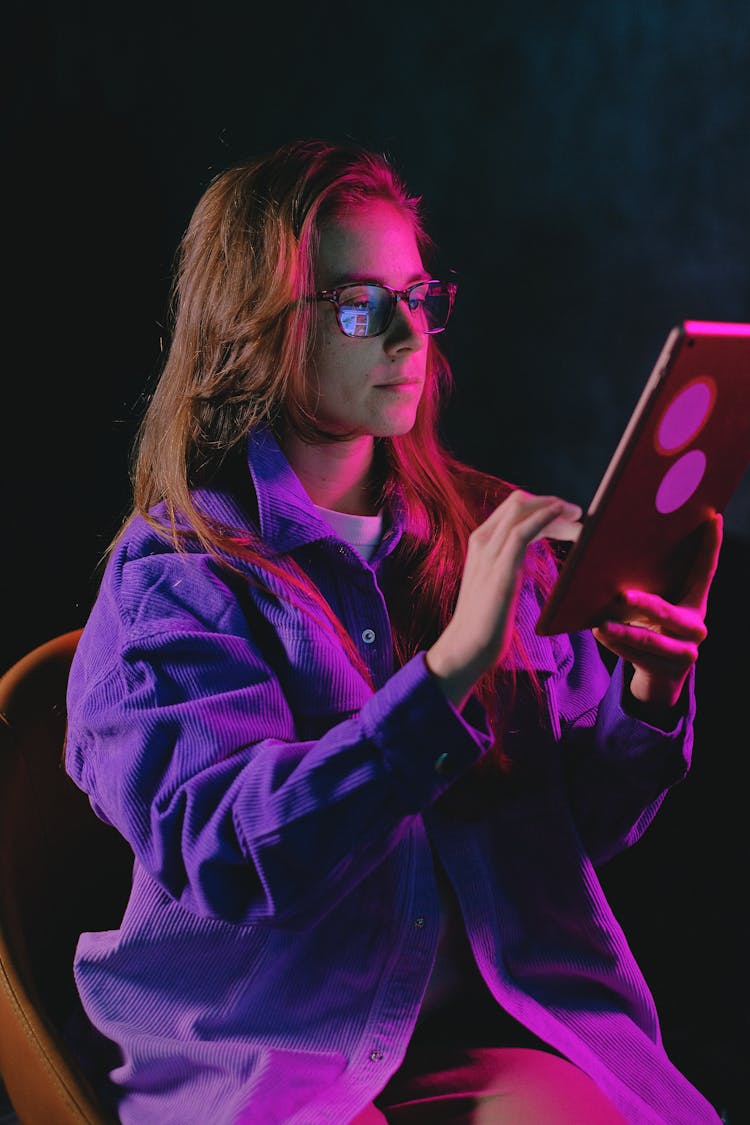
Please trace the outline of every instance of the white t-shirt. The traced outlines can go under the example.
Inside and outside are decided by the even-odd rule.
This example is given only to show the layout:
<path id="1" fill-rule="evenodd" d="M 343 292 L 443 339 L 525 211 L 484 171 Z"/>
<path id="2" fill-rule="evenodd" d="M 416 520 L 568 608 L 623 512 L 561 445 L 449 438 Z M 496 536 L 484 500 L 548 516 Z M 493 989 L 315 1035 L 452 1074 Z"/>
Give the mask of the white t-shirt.
<path id="1" fill-rule="evenodd" d="M 368 562 L 374 554 L 379 544 L 382 535 L 383 521 L 382 511 L 373 516 L 348 514 L 335 511 L 315 505 L 316 511 L 327 522 L 340 538 L 347 542 Z"/>

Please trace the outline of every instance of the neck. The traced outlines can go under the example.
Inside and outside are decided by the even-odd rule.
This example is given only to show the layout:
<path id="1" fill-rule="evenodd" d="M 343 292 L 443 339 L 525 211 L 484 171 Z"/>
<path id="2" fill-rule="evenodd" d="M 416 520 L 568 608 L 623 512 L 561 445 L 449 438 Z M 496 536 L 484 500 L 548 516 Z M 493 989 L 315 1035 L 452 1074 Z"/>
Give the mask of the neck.
<path id="1" fill-rule="evenodd" d="M 294 433 L 283 434 L 280 444 L 289 462 L 314 504 L 331 510 L 354 515 L 373 515 L 376 510 L 373 493 L 374 438 L 367 434 L 348 440 L 314 444 L 303 441 Z"/>

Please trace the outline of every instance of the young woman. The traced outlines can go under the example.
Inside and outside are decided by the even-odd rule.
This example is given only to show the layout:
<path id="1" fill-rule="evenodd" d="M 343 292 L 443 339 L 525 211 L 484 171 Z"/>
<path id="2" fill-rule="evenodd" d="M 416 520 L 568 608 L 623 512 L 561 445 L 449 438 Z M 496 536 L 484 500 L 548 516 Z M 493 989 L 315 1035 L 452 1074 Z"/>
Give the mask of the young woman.
<path id="1" fill-rule="evenodd" d="M 134 509 L 115 541 L 69 677 L 67 769 L 100 816 L 121 831 L 135 854 L 132 892 L 118 931 L 81 935 L 74 972 L 88 1024 L 112 1053 L 106 1081 L 124 1125 L 309 1125 L 363 1122 L 708 1125 L 719 1117 L 664 1054 L 653 1000 L 595 875 L 595 866 L 637 840 L 690 762 L 694 708 L 693 673 L 721 537 L 720 518 L 710 521 L 682 604 L 628 590 L 598 631 L 543 639 L 534 633 L 535 616 L 556 571 L 552 541 L 576 538 L 581 509 L 556 497 L 533 495 L 463 466 L 438 441 L 438 417 L 450 376 L 436 341 L 449 320 L 456 286 L 432 272 L 432 249 L 414 200 L 383 157 L 355 147 L 303 141 L 217 176 L 199 202 L 181 246 L 171 348 L 140 432 L 134 465 Z M 610 676 L 596 641 L 616 656 Z"/>

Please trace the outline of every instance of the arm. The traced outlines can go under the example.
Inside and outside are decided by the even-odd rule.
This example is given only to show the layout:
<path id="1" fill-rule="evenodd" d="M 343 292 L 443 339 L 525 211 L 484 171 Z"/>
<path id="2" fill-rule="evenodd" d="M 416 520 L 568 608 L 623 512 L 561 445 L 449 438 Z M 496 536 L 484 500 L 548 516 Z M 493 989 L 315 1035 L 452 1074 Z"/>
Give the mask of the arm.
<path id="1" fill-rule="evenodd" d="M 695 707 L 692 673 L 687 679 L 680 704 L 671 714 L 671 730 L 665 730 L 631 713 L 626 704 L 628 694 L 625 679 L 627 665 L 618 660 L 610 677 L 590 632 L 573 635 L 566 663 L 546 686 L 553 710 L 559 717 L 564 774 L 571 810 L 582 842 L 593 863 L 599 865 L 636 842 L 652 821 L 670 788 L 684 778 L 691 764 Z"/>
<path id="2" fill-rule="evenodd" d="M 569 638 L 569 662 L 547 686 L 550 711 L 556 711 L 573 811 L 593 859 L 601 861 L 636 840 L 656 813 L 666 789 L 687 771 L 692 743 L 692 670 L 699 645 L 706 634 L 704 619 L 708 592 L 716 567 L 721 537 L 721 521 L 719 516 L 707 521 L 705 535 L 683 600 L 678 606 L 641 591 L 626 591 L 609 620 L 594 632 L 597 639 L 627 663 L 627 675 L 620 664 L 611 685 L 591 632 Z M 516 490 L 471 535 L 465 568 L 453 619 L 427 654 L 427 662 L 449 699 L 460 707 L 479 676 L 506 656 L 521 586 L 522 561 L 531 543 L 543 536 L 572 540 L 577 537 L 576 508 L 552 497 L 534 497 Z"/>
<path id="3" fill-rule="evenodd" d="M 94 809 L 128 839 L 140 864 L 186 909 L 243 923 L 304 924 L 329 909 L 393 849 L 413 818 L 476 760 L 489 744 L 489 736 L 458 714 L 428 674 L 422 656 L 416 657 L 374 694 L 361 680 L 358 712 L 337 722 L 319 740 L 301 740 L 269 646 L 262 647 L 233 591 L 204 560 L 164 554 L 126 563 L 121 582 L 113 565 L 82 637 L 71 673 L 66 761 L 69 774 L 90 796 Z M 337 653 L 339 676 L 352 675 L 344 654 Z M 436 758 L 447 750 L 451 768 L 435 770 Z"/>
<path id="4" fill-rule="evenodd" d="M 655 815 L 668 788 L 684 776 L 690 767 L 695 709 L 694 670 L 699 647 L 706 635 L 705 618 L 708 594 L 717 566 L 722 534 L 721 516 L 708 519 L 683 598 L 677 605 L 644 591 L 625 590 L 612 611 L 612 617 L 594 631 L 594 637 L 619 657 L 611 683 L 599 707 L 590 745 L 582 739 L 575 753 L 567 755 L 571 801 L 583 840 L 594 862 L 602 862 L 638 839 Z"/>
<path id="5" fill-rule="evenodd" d="M 594 632 L 597 640 L 630 665 L 624 687 L 624 703 L 632 712 L 659 725 L 670 725 L 670 715 L 678 706 L 686 681 L 698 658 L 698 648 L 707 635 L 705 621 L 709 591 L 717 568 L 722 538 L 723 518 L 716 514 L 705 522 L 703 534 L 682 599 L 674 604 L 651 593 L 631 589 L 622 591 L 609 616 Z"/>

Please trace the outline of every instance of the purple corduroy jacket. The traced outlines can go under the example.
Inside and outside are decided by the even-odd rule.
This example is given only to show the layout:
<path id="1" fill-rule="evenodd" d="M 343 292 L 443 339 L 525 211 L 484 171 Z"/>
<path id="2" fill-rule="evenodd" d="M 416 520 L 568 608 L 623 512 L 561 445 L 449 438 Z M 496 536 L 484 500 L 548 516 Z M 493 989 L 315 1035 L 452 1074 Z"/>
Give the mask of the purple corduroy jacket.
<path id="1" fill-rule="evenodd" d="M 432 853 L 438 854 L 456 893 L 478 970 L 500 1006 L 593 1077 L 632 1125 L 715 1125 L 719 1116 L 671 1063 L 663 1050 L 653 999 L 597 879 L 595 866 L 638 840 L 668 790 L 689 768 L 694 707 L 692 677 L 684 716 L 666 733 L 625 713 L 621 666 L 609 675 L 590 632 L 546 639 L 533 633 L 539 604 L 531 584 L 524 584 L 517 613 L 524 644 L 543 686 L 544 721 L 511 729 L 505 743 L 510 759 L 533 764 L 527 785 L 514 784 L 491 812 L 474 823 L 448 816 L 437 799 L 485 753 L 491 741 L 486 716 L 474 699 L 459 714 L 430 675 L 422 653 L 395 671 L 384 581 L 402 530 L 400 512 L 392 510 L 381 545 L 368 565 L 322 521 L 269 431 L 258 431 L 249 439 L 248 460 L 258 513 L 219 490 L 200 493 L 204 510 L 228 526 L 256 526 L 275 553 L 292 556 L 314 579 L 353 638 L 371 674 L 374 691 L 321 621 L 287 599 L 275 578 L 258 582 L 229 575 L 205 552 L 179 552 L 136 519 L 110 558 L 72 665 L 68 693 L 67 770 L 101 817 L 121 831 L 135 853 L 133 887 L 119 930 L 81 935 L 75 958 L 75 980 L 88 1020 L 117 1047 L 120 1064 L 109 1073 L 124 1125 L 345 1125 L 383 1089 L 405 1055 L 436 955 L 440 908 Z"/>

